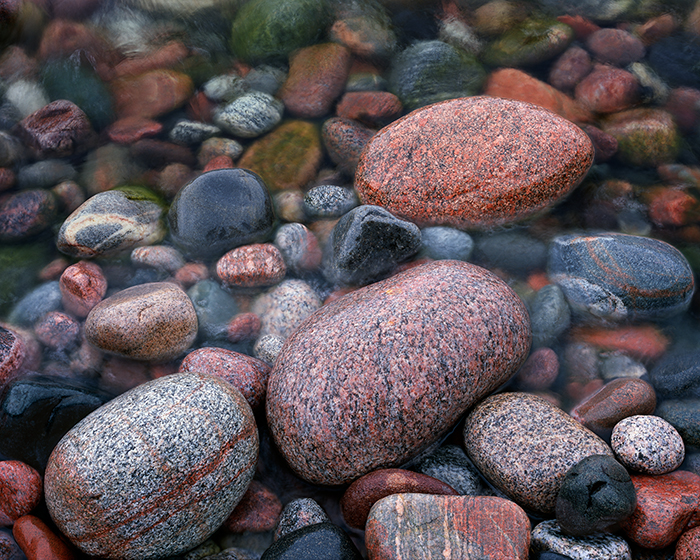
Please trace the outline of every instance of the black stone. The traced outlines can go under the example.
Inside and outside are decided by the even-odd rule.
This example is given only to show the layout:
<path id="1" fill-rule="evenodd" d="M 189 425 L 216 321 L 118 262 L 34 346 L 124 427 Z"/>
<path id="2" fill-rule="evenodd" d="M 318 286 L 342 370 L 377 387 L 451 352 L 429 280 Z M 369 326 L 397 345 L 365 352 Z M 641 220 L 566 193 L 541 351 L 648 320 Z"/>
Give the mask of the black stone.
<path id="1" fill-rule="evenodd" d="M 630 516 L 636 507 L 636 492 L 627 470 L 613 458 L 607 455 L 593 455 L 585 458 L 569 469 L 564 478 L 557 497 L 556 506 L 556 518 L 563 532 L 576 536 L 582 536 L 601 531 Z"/>
<path id="2" fill-rule="evenodd" d="M 538 554 L 536 553 L 534 557 L 530 556 L 531 560 L 572 560 L 571 557 L 552 552 L 543 552 Z"/>
<path id="3" fill-rule="evenodd" d="M 256 173 L 243 169 L 221 169 L 204 173 L 181 189 L 171 205 L 168 217 L 171 235 L 174 242 L 188 257 L 200 259 L 216 258 L 228 251 L 241 245 L 265 241 L 271 234 L 275 220 L 271 198 L 264 182 Z"/>
<path id="4" fill-rule="evenodd" d="M 421 236 L 419 228 L 413 223 L 399 219 L 383 208 L 371 205 L 362 205 L 345 214 L 334 227 L 329 238 L 324 256 L 324 272 L 329 281 L 340 284 L 351 285 L 364 285 L 377 280 L 391 272 L 397 264 L 416 253 L 421 247 Z"/>
<path id="5" fill-rule="evenodd" d="M 649 380 L 660 399 L 672 399 L 700 398 L 700 350 L 691 352 L 675 353 L 665 356 L 649 373 Z"/>
<path id="6" fill-rule="evenodd" d="M 673 87 L 684 86 L 695 88 L 700 88 L 700 39 L 690 34 L 681 34 L 663 39 L 655 43 L 650 47 L 648 61 L 652 68 Z"/>
<path id="7" fill-rule="evenodd" d="M 319 523 L 301 528 L 285 535 L 278 540 L 262 555 L 261 560 L 361 560 L 362 556 L 344 531 L 332 523 Z"/>
<path id="8" fill-rule="evenodd" d="M 700 399 L 695 399 L 673 400 L 667 400 L 660 403 L 655 412 L 655 414 L 670 423 L 678 432 L 681 436 L 686 446 L 700 447 Z"/>

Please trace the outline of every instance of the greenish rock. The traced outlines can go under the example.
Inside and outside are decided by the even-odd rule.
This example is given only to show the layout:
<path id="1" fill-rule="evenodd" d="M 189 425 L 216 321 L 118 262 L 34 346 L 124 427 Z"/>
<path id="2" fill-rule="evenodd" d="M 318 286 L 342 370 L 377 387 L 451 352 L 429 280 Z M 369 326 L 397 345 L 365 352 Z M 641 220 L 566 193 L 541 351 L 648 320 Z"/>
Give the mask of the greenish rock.
<path id="1" fill-rule="evenodd" d="M 158 197 L 146 189 L 139 187 L 121 187 L 92 196 L 72 213 L 61 226 L 57 238 L 57 246 L 60 251 L 71 256 L 79 258 L 105 257 L 117 255 L 139 246 L 157 244 L 165 237 L 164 206 Z"/>
<path id="2" fill-rule="evenodd" d="M 12 245 L 0 244 L 0 315 L 4 316 L 17 301 L 34 287 L 32 280 L 36 277 L 38 272 L 48 261 L 50 256 L 45 243 L 39 242 L 30 244 Z"/>
<path id="3" fill-rule="evenodd" d="M 252 0 L 245 4 L 238 12 L 232 26 L 231 47 L 234 54 L 249 63 L 256 63 L 278 59 L 286 59 L 292 51 L 312 44 L 320 38 L 330 21 L 330 11 L 326 0 L 287 0 L 283 2 L 276 0 Z"/>
<path id="4" fill-rule="evenodd" d="M 570 45 L 574 38 L 574 32 L 570 26 L 552 19 L 536 19 L 532 18 L 525 21 L 518 27 L 509 31 L 488 45 L 484 51 L 482 58 L 483 62 L 491 66 L 518 67 L 535 65 L 550 59 L 561 53 Z"/>
<path id="5" fill-rule="evenodd" d="M 227 326 L 232 317 L 239 313 L 239 308 L 232 296 L 228 293 L 214 280 L 207 279 L 198 282 L 187 291 L 187 295 L 191 299 L 197 315 L 200 337 L 204 340 L 225 339 L 227 335 Z"/>
<path id="6" fill-rule="evenodd" d="M 396 57 L 389 76 L 389 88 L 401 101 L 408 111 L 430 104 L 451 99 L 476 95 L 480 90 L 486 75 L 482 66 L 473 55 L 441 41 L 420 41 L 406 49 Z"/>

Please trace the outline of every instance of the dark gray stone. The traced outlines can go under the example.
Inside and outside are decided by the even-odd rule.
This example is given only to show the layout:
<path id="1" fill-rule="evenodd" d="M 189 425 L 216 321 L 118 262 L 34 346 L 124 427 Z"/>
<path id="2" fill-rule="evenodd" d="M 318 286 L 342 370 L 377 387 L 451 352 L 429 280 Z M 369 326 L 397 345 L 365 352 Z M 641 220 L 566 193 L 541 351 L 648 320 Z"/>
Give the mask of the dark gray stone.
<path id="1" fill-rule="evenodd" d="M 477 468 L 471 462 L 464 451 L 456 445 L 444 445 L 423 459 L 413 470 L 435 478 L 452 486 L 459 494 L 472 496 L 487 495 L 492 493 L 483 482 Z"/>
<path id="2" fill-rule="evenodd" d="M 51 281 L 40 285 L 24 296 L 13 308 L 8 318 L 9 323 L 21 326 L 31 326 L 42 316 L 49 312 L 60 309 L 62 302 L 62 296 L 58 281 Z"/>
<path id="3" fill-rule="evenodd" d="M 654 413 L 661 417 L 673 426 L 680 434 L 686 446 L 700 447 L 700 398 L 677 400 L 673 399 L 661 402 Z"/>
<path id="4" fill-rule="evenodd" d="M 534 270 L 546 268 L 547 249 L 545 244 L 521 231 L 516 230 L 480 235 L 476 240 L 474 251 L 474 261 L 490 268 L 497 268 L 518 275 L 525 275 Z"/>
<path id="5" fill-rule="evenodd" d="M 533 337 L 533 347 L 551 346 L 562 333 L 568 329 L 571 323 L 571 312 L 562 290 L 556 284 L 548 284 L 538 291 L 531 306 L 531 318 Z"/>
<path id="6" fill-rule="evenodd" d="M 700 398 L 700 351 L 692 351 L 690 352 L 674 352 L 667 355 L 653 367 L 649 373 L 649 381 L 653 386 L 660 399 L 673 399 Z"/>
<path id="7" fill-rule="evenodd" d="M 177 144 L 189 146 L 196 146 L 208 139 L 221 133 L 221 130 L 216 126 L 200 122 L 185 120 L 181 120 L 174 125 L 169 134 L 170 140 Z"/>
<path id="8" fill-rule="evenodd" d="M 629 544 L 621 536 L 605 533 L 600 533 L 578 537 L 563 533 L 556 520 L 548 520 L 540 523 L 532 529 L 531 550 L 535 552 L 552 552 L 583 560 L 628 560 L 632 558 Z"/>
<path id="9" fill-rule="evenodd" d="M 43 189 L 50 188 L 63 181 L 76 179 L 77 173 L 76 168 L 64 161 L 55 159 L 51 159 L 38 162 L 22 167 L 17 174 L 17 183 L 20 189 Z"/>
<path id="10" fill-rule="evenodd" d="M 345 532 L 331 523 L 320 523 L 310 525 L 289 533 L 277 540 L 263 555 L 261 560 L 326 560 L 362 560 L 360 553 Z"/>
<path id="11" fill-rule="evenodd" d="M 434 227 L 427 227 L 421 230 L 422 244 L 421 253 L 430 258 L 435 260 L 450 259 L 468 261 L 472 253 L 474 246 L 474 242 L 469 234 L 454 228 L 442 226 L 436 226 Z"/>

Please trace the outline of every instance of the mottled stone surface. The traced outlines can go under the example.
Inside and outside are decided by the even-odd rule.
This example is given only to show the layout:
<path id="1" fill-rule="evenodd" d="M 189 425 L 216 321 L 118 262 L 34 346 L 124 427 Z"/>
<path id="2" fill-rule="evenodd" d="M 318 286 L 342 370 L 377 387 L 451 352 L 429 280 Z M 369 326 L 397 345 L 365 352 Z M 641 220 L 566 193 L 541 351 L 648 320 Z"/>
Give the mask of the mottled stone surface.
<path id="1" fill-rule="evenodd" d="M 4 242 L 20 241 L 31 237 L 47 229 L 57 216 L 58 205 L 55 195 L 47 190 L 34 189 L 26 190 L 11 194 L 3 198 L 0 202 L 0 240 Z"/>
<path id="2" fill-rule="evenodd" d="M 321 307 L 322 303 L 318 295 L 308 283 L 297 279 L 292 279 L 284 281 L 256 299 L 251 310 L 261 318 L 261 334 L 279 336 L 286 339 L 306 318 Z"/>
<path id="3" fill-rule="evenodd" d="M 578 83 L 575 89 L 575 97 L 577 101 L 592 111 L 598 113 L 612 113 L 627 110 L 640 101 L 640 84 L 633 74 L 622 69 L 603 65 L 596 65 L 591 73 Z"/>
<path id="4" fill-rule="evenodd" d="M 680 536 L 676 544 L 674 560 L 698 560 L 700 557 L 700 527 L 696 527 L 684 533 Z"/>
<path id="5" fill-rule="evenodd" d="M 275 530 L 274 539 L 275 541 L 291 532 L 306 526 L 326 522 L 330 523 L 330 520 L 325 512 L 317 502 L 311 498 L 300 498 L 290 502 L 285 506 L 280 515 L 279 522 Z"/>
<path id="6" fill-rule="evenodd" d="M 559 361 L 555 352 L 551 348 L 544 347 L 534 350 L 517 373 L 516 381 L 519 387 L 528 391 L 540 391 L 548 389 L 555 381 L 559 372 Z"/>
<path id="7" fill-rule="evenodd" d="M 530 345 L 529 319 L 523 303 L 503 282 L 484 269 L 459 261 L 437 261 L 412 269 L 353 292 L 321 308 L 289 337 L 275 363 L 268 385 L 267 416 L 276 443 L 292 468 L 306 480 L 323 484 L 338 484 L 350 481 L 374 469 L 400 465 L 439 439 L 469 406 L 504 383 L 524 361 Z"/>
<path id="8" fill-rule="evenodd" d="M 357 196 L 353 189 L 345 187 L 333 185 L 319 185 L 306 192 L 304 198 L 304 209 L 307 216 L 312 219 L 339 218 L 344 214 L 358 205 L 358 201 Z"/>
<path id="9" fill-rule="evenodd" d="M 467 416 L 464 429 L 464 444 L 468 455 L 489 481 L 523 507 L 542 513 L 553 513 L 557 495 L 567 471 L 586 456 L 597 454 L 613 455 L 605 442 L 561 410 L 542 398 L 526 393 L 504 393 L 489 397 L 478 404 Z"/>
<path id="10" fill-rule="evenodd" d="M 492 497 L 442 496 L 406 493 L 391 495 L 377 502 L 371 511 L 366 527 L 365 539 L 370 560 L 399 560 L 412 557 L 420 549 L 421 557 L 427 560 L 447 558 L 459 558 L 465 560 L 477 560 L 481 558 L 501 558 L 527 560 L 530 541 L 530 523 L 524 511 L 514 503 L 504 499 Z"/>
<path id="11" fill-rule="evenodd" d="M 649 371 L 649 380 L 661 399 L 673 399 L 700 398 L 700 352 L 696 351 L 676 352 L 668 354 Z"/>
<path id="12" fill-rule="evenodd" d="M 351 119 L 359 121 L 369 126 L 381 127 L 401 116 L 403 107 L 397 96 L 389 92 L 379 91 L 368 91 L 364 92 L 346 92 L 337 104 L 336 111 L 337 117 Z"/>
<path id="13" fill-rule="evenodd" d="M 281 101 L 266 93 L 254 91 L 243 95 L 221 108 L 214 116 L 214 122 L 222 129 L 234 136 L 242 138 L 252 138 L 262 135 L 276 126 L 280 121 L 284 112 L 284 106 Z"/>
<path id="14" fill-rule="evenodd" d="M 676 470 L 681 464 L 685 456 L 685 445 L 680 435 L 672 425 L 660 417 L 651 415 L 635 415 L 623 419 L 616 424 L 612 432 L 610 444 L 617 459 L 630 470 L 655 475 L 667 473 Z"/>
<path id="15" fill-rule="evenodd" d="M 92 344 L 105 351 L 138 360 L 166 361 L 181 354 L 193 343 L 197 333 L 197 317 L 191 301 L 177 285 L 164 282 L 158 282 L 134 286 L 123 290 L 102 301 L 92 309 L 85 322 L 85 335 Z"/>
<path id="16" fill-rule="evenodd" d="M 152 268 L 174 274 L 186 264 L 185 260 L 180 252 L 173 247 L 162 245 L 139 247 L 132 251 L 130 257 L 131 261 L 135 266 Z"/>
<path id="17" fill-rule="evenodd" d="M 165 69 L 156 69 L 131 77 L 127 77 L 116 80 L 111 84 L 116 111 L 119 118 L 135 117 L 153 119 L 180 107 L 193 93 L 193 83 L 190 77 L 183 73 Z"/>
<path id="18" fill-rule="evenodd" d="M 486 488 L 478 470 L 469 459 L 462 447 L 455 445 L 444 445 L 424 458 L 414 467 L 416 471 L 430 476 L 446 483 L 456 490 L 460 495 L 469 495 L 473 496 L 484 495 L 491 495 L 491 490 Z"/>
<path id="19" fill-rule="evenodd" d="M 48 509 L 59 529 L 83 552 L 106 558 L 135 559 L 160 558 L 184 552 L 206 540 L 230 514 L 245 492 L 252 478 L 258 453 L 258 435 L 252 412 L 242 395 L 228 383 L 205 374 L 183 373 L 164 377 L 139 386 L 111 401 L 74 427 L 59 443 L 51 455 L 45 477 L 45 492 Z"/>
<path id="20" fill-rule="evenodd" d="M 642 59 L 645 53 L 645 48 L 643 43 L 640 39 L 629 32 L 622 29 L 609 28 L 605 28 L 592 33 L 586 40 L 586 47 L 593 54 L 595 58 L 601 62 L 624 66 Z"/>
<path id="21" fill-rule="evenodd" d="M 550 520 L 539 523 L 532 531 L 532 549 L 536 552 L 553 552 L 572 560 L 632 560 L 630 545 L 621 537 L 615 535 L 602 533 L 578 537 L 563 533 L 556 520 Z"/>
<path id="22" fill-rule="evenodd" d="M 38 517 L 31 515 L 25 515 L 17 520 L 13 527 L 13 535 L 17 543 L 29 560 L 75 560 L 78 556 L 74 549 L 67 544 Z"/>
<path id="23" fill-rule="evenodd" d="M 275 541 L 271 547 L 262 555 L 261 560 L 295 560 L 303 558 L 307 560 L 362 560 L 361 555 L 345 531 L 330 523 L 319 523 L 304 527 L 289 533 Z"/>
<path id="24" fill-rule="evenodd" d="M 486 229 L 524 219 L 554 204 L 572 190 L 582 179 L 593 161 L 593 147 L 585 133 L 568 121 L 536 106 L 519 102 L 486 97 L 474 97 L 443 102 L 415 111 L 384 128 L 370 140 L 360 160 L 355 179 L 355 186 L 363 203 L 383 206 L 397 216 L 409 219 L 420 225 L 450 225 L 463 229 Z"/>
<path id="25" fill-rule="evenodd" d="M 43 316 L 34 326 L 34 333 L 39 341 L 45 346 L 51 349 L 61 351 L 69 349 L 76 345 L 79 339 L 81 327 L 80 323 L 73 317 L 63 312 L 56 311 L 52 311 Z"/>
<path id="26" fill-rule="evenodd" d="M 20 371 L 26 356 L 27 351 L 26 346 L 21 337 L 13 331 L 0 326 L 0 387 L 4 386 Z"/>
<path id="27" fill-rule="evenodd" d="M 107 281 L 100 266 L 89 261 L 81 261 L 66 268 L 59 279 L 59 286 L 61 293 L 63 306 L 68 311 L 78 317 L 86 317 L 91 309 L 105 297 L 107 290 Z"/>
<path id="28" fill-rule="evenodd" d="M 42 493 L 42 480 L 40 475 L 35 469 L 19 460 L 0 461 L 0 526 L 11 526 L 18 518 L 29 513 L 39 505 Z"/>
<path id="29" fill-rule="evenodd" d="M 231 250 L 222 256 L 217 263 L 216 267 L 217 275 L 225 285 L 236 288 L 261 287 L 271 286 L 282 281 L 286 274 L 287 268 L 281 253 L 275 245 L 267 243 L 268 244 L 251 244 Z"/>
<path id="30" fill-rule="evenodd" d="M 322 127 L 322 139 L 329 156 L 339 169 L 350 175 L 355 173 L 362 151 L 375 133 L 375 130 L 369 128 L 360 122 L 346 118 L 333 117 L 326 120 Z"/>
<path id="31" fill-rule="evenodd" d="M 255 532 L 273 531 L 276 527 L 282 510 L 282 505 L 278 497 L 267 487 L 258 481 L 253 480 L 243 497 L 229 517 L 224 522 L 224 527 L 234 533 L 241 533 L 246 531 Z"/>

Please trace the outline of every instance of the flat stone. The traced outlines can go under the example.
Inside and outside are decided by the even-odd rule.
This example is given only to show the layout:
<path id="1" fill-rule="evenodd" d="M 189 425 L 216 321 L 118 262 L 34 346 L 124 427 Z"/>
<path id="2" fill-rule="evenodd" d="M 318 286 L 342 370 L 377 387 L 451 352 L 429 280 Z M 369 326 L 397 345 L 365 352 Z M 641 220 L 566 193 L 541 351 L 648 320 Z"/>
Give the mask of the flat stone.
<path id="1" fill-rule="evenodd" d="M 268 383 L 267 416 L 273 436 L 285 459 L 299 475 L 312 482 L 331 485 L 349 482 L 377 468 L 397 467 L 435 442 L 450 429 L 467 408 L 510 378 L 526 358 L 530 343 L 529 319 L 523 303 L 503 282 L 484 269 L 459 261 L 437 261 L 411 269 L 353 292 L 322 307 L 291 334 L 276 361 Z"/>
<path id="2" fill-rule="evenodd" d="M 141 385 L 114 399 L 72 429 L 53 450 L 44 480 L 47 508 L 58 528 L 83 552 L 105 558 L 137 559 L 166 557 L 184 552 L 205 541 L 226 519 L 243 496 L 252 479 L 258 454 L 258 435 L 252 411 L 240 392 L 224 381 L 205 374 L 185 373 L 167 376 Z"/>
<path id="3" fill-rule="evenodd" d="M 665 355 L 670 346 L 671 341 L 657 325 L 646 323 L 648 324 L 638 324 L 613 326 L 597 325 L 593 326 L 587 325 L 578 325 L 571 329 L 568 336 L 570 340 L 590 345 L 607 352 L 620 353 L 645 362 L 658 360 Z M 660 388 L 655 387 L 658 392 Z M 665 363 L 665 360 L 658 364 Z"/>
<path id="4" fill-rule="evenodd" d="M 538 524 L 532 531 L 532 549 L 536 552 L 552 552 L 562 555 L 557 558 L 566 558 L 572 560 L 632 560 L 630 545 L 621 537 L 607 533 L 598 533 L 593 535 L 579 536 L 573 536 L 562 532 L 556 520 L 548 520 Z"/>
<path id="5" fill-rule="evenodd" d="M 85 322 L 85 334 L 90 343 L 105 351 L 138 360 L 157 361 L 166 361 L 181 354 L 194 342 L 197 332 L 197 316 L 191 301 L 175 283 L 158 282 L 134 286 L 123 290 L 102 301 L 92 309 Z"/>
<path id="6" fill-rule="evenodd" d="M 527 559 L 530 541 L 530 523 L 524 511 L 512 501 L 494 497 L 445 496 L 404 493 L 389 496 L 377 502 L 371 511 L 366 527 L 365 540 L 370 560 L 399 560 L 412 557 L 420 549 L 422 558 L 460 558 L 465 559 L 490 558 Z"/>
<path id="7" fill-rule="evenodd" d="M 557 496 L 567 471 L 586 456 L 598 454 L 612 455 L 612 451 L 605 442 L 548 401 L 529 393 L 504 393 L 491 396 L 480 402 L 467 416 L 464 429 L 464 446 L 470 458 L 492 484 L 523 507 L 541 513 L 550 514 L 554 512 Z"/>
<path id="8" fill-rule="evenodd" d="M 616 424 L 612 432 L 610 444 L 616 457 L 624 466 L 633 471 L 654 475 L 663 474 L 676 470 L 683 462 L 685 455 L 685 445 L 680 435 L 672 425 L 660 417 L 651 415 L 634 415 L 623 419 Z"/>
<path id="9" fill-rule="evenodd" d="M 449 225 L 462 229 L 488 229 L 522 220 L 552 206 L 579 184 L 593 161 L 593 147 L 586 134 L 570 122 L 534 105 L 489 97 L 473 97 L 447 101 L 418 110 L 385 127 L 371 139 L 361 157 L 355 178 L 355 187 L 363 203 L 383 206 L 396 216 L 411 220 L 419 225 Z"/>

